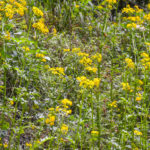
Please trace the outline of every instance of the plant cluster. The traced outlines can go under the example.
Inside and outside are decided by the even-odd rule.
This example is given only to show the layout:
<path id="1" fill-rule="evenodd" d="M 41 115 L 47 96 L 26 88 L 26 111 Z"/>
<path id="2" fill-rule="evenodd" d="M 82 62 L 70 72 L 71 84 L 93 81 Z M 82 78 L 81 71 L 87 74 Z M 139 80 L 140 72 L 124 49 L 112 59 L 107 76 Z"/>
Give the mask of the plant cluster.
<path id="1" fill-rule="evenodd" d="M 49 1 L 23 0 L 0 0 L 0 103 L 0 149 L 13 150 L 23 149 L 27 150 L 58 149 L 104 150 L 149 150 L 150 134 L 149 126 L 150 116 L 149 112 L 150 102 L 150 34 L 150 3 L 144 11 L 136 5 L 132 7 L 128 4 L 119 14 L 118 9 L 119 1 L 115 0 L 105 0 L 98 2 L 97 6 L 93 4 L 91 0 L 72 0 L 68 1 L 64 0 Z M 111 20 L 112 10 L 116 11 L 113 22 Z"/>

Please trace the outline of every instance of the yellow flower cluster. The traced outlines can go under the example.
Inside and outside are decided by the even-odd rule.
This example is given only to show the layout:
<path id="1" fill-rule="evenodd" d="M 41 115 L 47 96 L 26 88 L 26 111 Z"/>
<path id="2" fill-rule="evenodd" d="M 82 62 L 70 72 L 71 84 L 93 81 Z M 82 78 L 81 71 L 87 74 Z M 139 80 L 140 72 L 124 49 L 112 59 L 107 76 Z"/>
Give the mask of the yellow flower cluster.
<path id="1" fill-rule="evenodd" d="M 117 101 L 113 101 L 110 105 L 109 103 L 109 106 L 117 108 L 115 107 L 117 107 L 117 103 L 116 105 Z"/>
<path id="2" fill-rule="evenodd" d="M 33 7 L 32 9 L 34 14 L 39 17 L 43 17 L 44 14 L 43 13 L 40 9 L 34 6 Z"/>
<path id="3" fill-rule="evenodd" d="M 115 0 L 104 0 L 110 4 L 114 4 L 118 2 Z"/>
<path id="4" fill-rule="evenodd" d="M 143 96 L 139 93 L 137 93 L 136 101 L 141 101 L 142 97 Z"/>
<path id="5" fill-rule="evenodd" d="M 68 130 L 68 126 L 66 124 L 62 124 L 61 128 L 61 132 L 64 134 L 67 134 Z"/>
<path id="6" fill-rule="evenodd" d="M 29 47 L 23 46 L 22 49 L 23 49 L 27 52 L 29 52 L 30 48 L 29 50 Z M 38 53 L 37 56 L 39 55 Z M 42 53 L 42 55 L 43 55 L 43 54 Z"/>
<path id="7" fill-rule="evenodd" d="M 5 143 L 3 144 L 4 148 L 7 148 L 9 146 L 7 145 L 9 144 Z"/>
<path id="8" fill-rule="evenodd" d="M 142 135 L 142 132 L 138 131 L 139 130 L 134 130 L 134 134 L 137 135 Z"/>
<path id="9" fill-rule="evenodd" d="M 11 4 L 7 4 L 5 8 L 5 13 L 6 17 L 9 17 L 7 18 L 12 19 L 15 13 L 13 6 Z"/>
<path id="10" fill-rule="evenodd" d="M 46 62 L 46 59 L 44 57 L 46 56 L 43 54 L 37 53 L 36 56 L 38 58 L 42 58 L 41 61 Z"/>
<path id="11" fill-rule="evenodd" d="M 121 82 L 123 90 L 132 92 L 133 91 L 130 86 L 129 83 L 122 82 L 122 84 Z"/>
<path id="12" fill-rule="evenodd" d="M 84 69 L 90 72 L 96 73 L 97 72 L 97 68 L 88 66 L 89 67 L 87 67 Z"/>
<path id="13" fill-rule="evenodd" d="M 134 9 L 129 6 L 131 5 L 127 5 L 127 7 L 125 8 L 123 8 L 122 13 L 134 13 L 136 11 Z"/>
<path id="14" fill-rule="evenodd" d="M 64 70 L 64 68 L 58 67 L 54 68 L 49 68 L 49 72 L 50 70 L 53 74 L 58 75 L 65 75 Z"/>
<path id="15" fill-rule="evenodd" d="M 80 84 L 79 85 L 80 87 L 92 89 L 92 88 L 97 87 L 98 88 L 100 84 L 100 79 L 99 78 L 95 78 L 92 80 L 87 79 L 85 76 L 80 76 L 82 77 L 77 77 L 77 81 L 78 80 Z"/>
<path id="16" fill-rule="evenodd" d="M 150 21 L 150 12 L 148 15 L 147 13 L 144 17 L 145 20 Z"/>
<path id="17" fill-rule="evenodd" d="M 64 52 L 69 52 L 71 50 L 69 49 L 64 49 Z"/>
<path id="18" fill-rule="evenodd" d="M 102 55 L 100 53 L 96 53 L 96 54 L 92 56 L 92 59 L 96 60 L 99 64 L 102 60 Z"/>
<path id="19" fill-rule="evenodd" d="M 2 15 L 0 13 L 0 22 L 2 19 Z"/>
<path id="20" fill-rule="evenodd" d="M 125 17 L 122 19 L 127 20 L 134 22 L 139 22 L 137 23 L 141 24 L 143 23 L 143 19 L 142 21 L 141 18 L 138 16 L 132 16 L 128 17 Z"/>
<path id="21" fill-rule="evenodd" d="M 27 148 L 28 147 L 32 147 L 32 144 L 30 143 L 26 143 Z"/>
<path id="22" fill-rule="evenodd" d="M 132 28 L 136 29 L 137 25 L 136 23 L 129 23 L 131 24 L 127 24 L 127 28 Z"/>
<path id="23" fill-rule="evenodd" d="M 79 52 L 80 50 L 80 48 L 74 48 L 73 47 L 72 52 Z"/>
<path id="24" fill-rule="evenodd" d="M 131 60 L 133 59 L 127 58 L 125 59 L 126 65 L 126 67 L 133 69 L 135 68 L 135 65 L 133 61 Z"/>
<path id="25" fill-rule="evenodd" d="M 49 115 L 47 119 L 45 120 L 46 124 L 48 124 L 52 126 L 54 125 L 55 120 L 55 116 L 51 115 L 53 116 Z"/>
<path id="26" fill-rule="evenodd" d="M 63 108 L 62 108 L 59 106 L 56 107 L 56 112 L 61 112 L 65 113 L 66 117 L 67 116 L 72 113 L 72 110 L 70 109 L 66 109 L 69 108 L 67 105 L 63 105 Z"/>
<path id="27" fill-rule="evenodd" d="M 3 37 L 7 40 L 10 40 L 10 32 L 6 31 L 6 35 Z"/>
<path id="28" fill-rule="evenodd" d="M 137 5 L 133 7 L 136 9 L 131 8 L 130 5 L 126 5 L 128 6 L 125 8 L 123 8 L 122 13 L 131 13 L 132 14 L 136 12 L 137 13 L 139 13 L 143 11 L 143 9 L 140 9 Z"/>
<path id="29" fill-rule="evenodd" d="M 91 131 L 91 134 L 94 135 L 98 135 L 99 133 L 99 131 L 93 131 L 95 130 Z"/>
<path id="30" fill-rule="evenodd" d="M 38 58 L 42 58 L 46 55 L 38 53 L 37 53 L 36 56 Z"/>
<path id="31" fill-rule="evenodd" d="M 92 64 L 92 60 L 89 58 L 84 56 L 79 62 L 85 66 L 91 65 Z"/>
<path id="32" fill-rule="evenodd" d="M 137 6 L 139 5 L 136 5 L 134 6 L 135 10 L 136 13 L 140 13 L 143 12 L 143 9 L 141 9 Z"/>
<path id="33" fill-rule="evenodd" d="M 47 34 L 49 31 L 47 27 L 46 27 L 44 23 L 44 19 L 42 17 L 40 20 L 32 25 L 33 28 L 37 29 L 41 32 L 45 34 Z"/>
<path id="34" fill-rule="evenodd" d="M 150 3 L 148 3 L 147 6 L 148 10 L 150 10 Z"/>
<path id="35" fill-rule="evenodd" d="M 57 35 L 57 31 L 56 28 L 53 28 L 53 36 L 56 36 Z"/>
<path id="36" fill-rule="evenodd" d="M 103 6 L 99 5 L 96 7 L 100 10 L 103 9 Z"/>
<path id="37" fill-rule="evenodd" d="M 50 111 L 52 112 L 47 116 L 52 117 L 51 113 L 55 113 L 53 112 L 57 113 L 60 112 L 62 114 L 63 111 L 64 115 L 68 116 L 68 115 L 72 113 L 72 110 L 67 108 L 69 108 L 69 106 L 72 106 L 72 101 L 71 101 L 67 99 L 62 99 L 64 100 L 61 100 L 62 107 L 58 106 L 55 108 L 57 109 L 53 108 L 49 108 L 49 112 Z M 49 117 L 47 120 L 48 121 L 50 121 Z"/>
<path id="38" fill-rule="evenodd" d="M 26 10 L 27 10 L 26 5 L 26 1 L 24 0 L 20 0 L 20 3 L 13 0 L 9 1 L 8 0 L 8 5 L 7 3 L 4 9 L 6 17 L 9 17 L 7 18 L 12 19 L 15 13 L 20 14 L 18 15 L 23 16 Z"/>
<path id="39" fill-rule="evenodd" d="M 0 1 L 0 11 L 4 11 L 4 7 L 5 3 L 4 1 Z"/>
<path id="40" fill-rule="evenodd" d="M 26 5 L 26 1 L 22 0 L 23 1 L 19 1 L 22 3 L 14 2 L 14 6 L 16 6 L 16 14 L 17 12 L 20 16 L 24 16 L 24 12 L 27 10 Z"/>
<path id="41" fill-rule="evenodd" d="M 60 101 L 62 102 L 61 103 L 64 105 L 68 105 L 72 106 L 72 101 L 71 101 L 68 99 L 64 99 Z"/>
<path id="42" fill-rule="evenodd" d="M 150 58 L 148 54 L 146 53 L 141 53 L 141 55 L 143 58 L 141 60 L 142 65 L 146 68 L 144 69 L 149 69 L 150 67 Z"/>
<path id="43" fill-rule="evenodd" d="M 83 56 L 88 57 L 89 55 L 89 54 L 81 52 L 77 53 L 78 56 Z"/>

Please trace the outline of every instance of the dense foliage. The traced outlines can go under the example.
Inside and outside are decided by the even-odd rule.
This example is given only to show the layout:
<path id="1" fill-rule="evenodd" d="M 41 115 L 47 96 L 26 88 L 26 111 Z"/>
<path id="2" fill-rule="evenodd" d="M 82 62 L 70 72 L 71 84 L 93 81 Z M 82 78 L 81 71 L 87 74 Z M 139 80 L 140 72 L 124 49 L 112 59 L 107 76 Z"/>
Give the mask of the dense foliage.
<path id="1" fill-rule="evenodd" d="M 0 104 L 0 149 L 17 150 L 28 149 L 32 150 L 55 149 L 61 150 L 78 149 L 84 150 L 88 149 L 99 150 L 149 150 L 150 134 L 149 126 L 150 116 L 149 112 L 150 102 L 150 9 L 150 5 L 145 0 L 142 7 L 138 6 L 138 2 L 131 6 L 127 4 L 122 8 L 121 1 L 111 0 L 96 1 L 96 4 L 91 0 L 6 0 L 0 0 Z"/>

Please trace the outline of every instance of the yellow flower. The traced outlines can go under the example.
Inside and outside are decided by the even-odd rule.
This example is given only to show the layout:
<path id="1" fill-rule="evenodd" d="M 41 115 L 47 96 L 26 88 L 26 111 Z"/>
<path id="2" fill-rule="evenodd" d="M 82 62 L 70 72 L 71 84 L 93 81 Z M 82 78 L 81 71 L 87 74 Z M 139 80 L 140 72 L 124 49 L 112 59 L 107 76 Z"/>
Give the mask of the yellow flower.
<path id="1" fill-rule="evenodd" d="M 143 12 L 143 9 L 141 9 L 137 6 L 139 5 L 135 5 L 134 7 L 137 14 L 138 13 Z"/>
<path id="2" fill-rule="evenodd" d="M 21 16 L 23 16 L 25 11 L 27 10 L 26 6 L 24 6 L 24 5 L 17 2 L 14 2 L 14 6 L 19 7 L 14 11 L 16 12 Z"/>
<path id="3" fill-rule="evenodd" d="M 15 10 L 11 4 L 7 4 L 5 8 L 5 13 L 6 17 L 9 17 L 7 18 L 12 19 L 15 13 Z"/>
<path id="4" fill-rule="evenodd" d="M 64 52 L 69 52 L 71 50 L 69 49 L 64 49 Z"/>
<path id="5" fill-rule="evenodd" d="M 3 146 L 5 147 L 3 148 L 5 148 L 9 147 L 8 146 L 7 142 L 6 144 L 5 142 Z"/>
<path id="6" fill-rule="evenodd" d="M 61 128 L 61 132 L 64 134 L 67 134 L 68 130 L 68 126 L 65 124 L 63 124 Z"/>
<path id="7" fill-rule="evenodd" d="M 149 69 L 150 67 L 150 58 L 148 54 L 146 53 L 141 53 L 141 57 L 142 55 L 143 59 L 141 59 L 141 61 L 142 65 L 146 68 L 144 69 Z"/>
<path id="8" fill-rule="evenodd" d="M 79 62 L 85 66 L 91 65 L 92 61 L 91 59 L 84 56 Z"/>
<path id="9" fill-rule="evenodd" d="M 32 11 L 33 9 L 33 12 L 36 16 L 43 17 L 44 14 L 43 13 L 40 9 L 34 6 L 33 5 Z"/>
<path id="10" fill-rule="evenodd" d="M 74 48 L 73 47 L 72 52 L 79 52 L 80 50 L 80 48 Z"/>
<path id="11" fill-rule="evenodd" d="M 91 134 L 94 135 L 98 135 L 99 133 L 99 131 L 91 131 Z"/>
<path id="12" fill-rule="evenodd" d="M 46 58 L 45 60 L 44 58 L 40 61 L 45 62 L 46 62 Z"/>
<path id="13" fill-rule="evenodd" d="M 6 34 L 4 38 L 7 40 L 10 40 L 10 32 L 6 31 Z"/>
<path id="14" fill-rule="evenodd" d="M 72 110 L 68 110 L 66 111 L 67 115 L 72 113 Z"/>
<path id="15" fill-rule="evenodd" d="M 30 143 L 26 143 L 27 148 L 28 147 L 32 147 L 32 144 Z"/>
<path id="16" fill-rule="evenodd" d="M 87 67 L 84 69 L 90 72 L 96 73 L 97 72 L 97 68 L 93 67 Z"/>
<path id="17" fill-rule="evenodd" d="M 23 46 L 22 48 L 27 52 L 30 50 L 29 47 L 27 47 Z"/>
<path id="18" fill-rule="evenodd" d="M 150 21 L 150 12 L 148 15 L 147 13 L 144 17 L 145 20 Z"/>
<path id="19" fill-rule="evenodd" d="M 96 54 L 92 56 L 92 60 L 93 59 L 100 63 L 102 60 L 102 55 L 100 53 L 96 53 Z"/>
<path id="20" fill-rule="evenodd" d="M 32 25 L 32 27 L 37 29 L 43 33 L 43 34 L 47 34 L 49 31 L 47 27 L 46 27 L 44 23 L 44 19 L 42 17 L 40 20 Z"/>
<path id="21" fill-rule="evenodd" d="M 117 101 L 114 101 L 110 104 L 108 104 L 112 107 L 115 107 L 116 109 L 117 105 L 116 106 Z"/>
<path id="22" fill-rule="evenodd" d="M 81 6 L 79 5 L 75 5 L 76 8 L 79 8 Z"/>
<path id="23" fill-rule="evenodd" d="M 61 106 L 57 106 L 56 108 L 56 112 L 63 110 L 59 107 Z"/>
<path id="24" fill-rule="evenodd" d="M 2 15 L 0 13 L 0 22 L 2 19 Z"/>
<path id="25" fill-rule="evenodd" d="M 98 5 L 97 7 L 99 10 L 103 8 L 101 5 Z"/>
<path id="26" fill-rule="evenodd" d="M 85 76 L 80 76 L 82 77 L 77 77 L 77 79 L 79 82 L 80 83 L 79 86 L 82 87 L 91 89 L 95 87 L 94 86 L 98 88 L 100 83 L 100 79 L 99 78 L 95 78 L 92 80 L 87 79 Z"/>
<path id="27" fill-rule="evenodd" d="M 132 92 L 132 90 L 129 84 L 129 83 L 122 82 L 122 84 L 121 82 L 123 90 L 129 91 Z"/>
<path id="28" fill-rule="evenodd" d="M 44 54 L 37 53 L 36 56 L 38 58 L 43 58 L 44 56 Z"/>
<path id="29" fill-rule="evenodd" d="M 138 79 L 138 83 L 141 85 L 143 85 L 143 81 L 139 80 Z"/>
<path id="30" fill-rule="evenodd" d="M 57 31 L 56 28 L 53 28 L 53 35 L 56 36 L 57 35 Z"/>
<path id="31" fill-rule="evenodd" d="M 27 3 L 26 0 L 19 0 L 24 7 L 28 4 Z"/>
<path id="32" fill-rule="evenodd" d="M 51 126 L 54 125 L 55 120 L 55 116 L 48 115 L 50 116 L 45 120 L 46 124 L 50 124 Z"/>
<path id="33" fill-rule="evenodd" d="M 134 130 L 134 134 L 137 135 L 142 135 L 142 132 L 138 131 L 139 130 Z"/>
<path id="34" fill-rule="evenodd" d="M 10 104 L 13 105 L 14 103 L 13 99 L 12 101 L 11 99 Z"/>
<path id="35" fill-rule="evenodd" d="M 127 24 L 127 28 L 135 28 L 136 30 L 137 24 L 133 23 L 129 24 Z"/>
<path id="36" fill-rule="evenodd" d="M 129 17 L 126 19 L 132 21 L 136 22 L 140 22 L 141 20 L 139 16 L 134 16 L 136 17 L 131 16 L 133 17 Z"/>
<path id="37" fill-rule="evenodd" d="M 77 55 L 80 56 L 84 56 L 88 57 L 89 55 L 89 54 L 81 52 L 78 52 Z"/>
<path id="38" fill-rule="evenodd" d="M 102 81 L 98 78 L 94 78 L 93 83 L 94 81 L 94 86 L 96 86 L 98 88 L 100 84 L 100 81 Z"/>
<path id="39" fill-rule="evenodd" d="M 49 71 L 53 72 L 52 73 L 52 74 L 65 75 L 64 70 L 64 68 L 58 67 L 54 68 L 49 68 Z"/>
<path id="40" fill-rule="evenodd" d="M 137 93 L 136 101 L 141 101 L 142 97 L 143 96 L 139 93 Z"/>
<path id="41" fill-rule="evenodd" d="M 49 108 L 49 111 L 54 111 L 54 108 Z"/>
<path id="42" fill-rule="evenodd" d="M 64 99 L 60 101 L 62 102 L 61 103 L 65 105 L 69 105 L 72 106 L 72 101 L 71 101 L 68 99 Z"/>
<path id="43" fill-rule="evenodd" d="M 134 9 L 129 6 L 131 5 L 127 5 L 127 7 L 125 8 L 123 8 L 122 13 L 134 13 L 136 11 Z"/>
<path id="44" fill-rule="evenodd" d="M 150 3 L 148 3 L 147 6 L 148 10 L 150 10 Z"/>
<path id="45" fill-rule="evenodd" d="M 126 67 L 128 67 L 132 69 L 136 68 L 135 67 L 135 65 L 133 61 L 131 60 L 133 59 L 127 58 L 126 57 L 125 61 L 127 65 Z"/>

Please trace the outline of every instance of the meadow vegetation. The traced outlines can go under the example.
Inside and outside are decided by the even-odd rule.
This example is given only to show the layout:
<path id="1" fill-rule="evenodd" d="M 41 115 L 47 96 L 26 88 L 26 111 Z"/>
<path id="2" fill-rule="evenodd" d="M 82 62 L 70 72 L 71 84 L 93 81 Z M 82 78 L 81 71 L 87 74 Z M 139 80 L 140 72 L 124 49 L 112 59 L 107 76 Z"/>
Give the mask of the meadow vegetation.
<path id="1" fill-rule="evenodd" d="M 146 5 L 145 9 L 141 9 L 138 5 L 131 6 L 127 4 L 122 10 L 118 10 L 119 1 L 115 0 L 104 0 L 96 5 L 93 4 L 91 0 L 25 0 L 0 0 L 0 149 L 5 150 L 109 150 L 149 150 L 150 134 L 149 126 L 150 116 L 149 112 L 150 102 L 150 4 Z M 116 12 L 112 20 L 112 10 Z"/>

